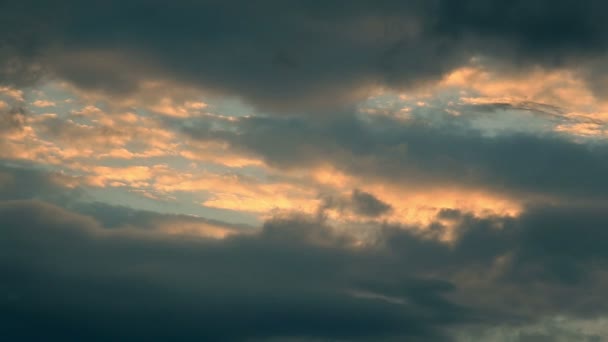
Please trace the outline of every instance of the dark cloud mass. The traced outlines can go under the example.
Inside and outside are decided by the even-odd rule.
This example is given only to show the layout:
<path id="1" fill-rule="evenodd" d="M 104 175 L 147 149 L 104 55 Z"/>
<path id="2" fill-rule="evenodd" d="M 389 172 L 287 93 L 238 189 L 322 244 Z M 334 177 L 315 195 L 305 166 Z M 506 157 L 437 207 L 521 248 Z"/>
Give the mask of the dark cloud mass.
<path id="1" fill-rule="evenodd" d="M 52 3 L 30 1 L 5 1 L 2 6 L 2 54 L 6 55 L 3 76 L 5 81 L 27 80 L 45 72 L 70 81 L 85 89 L 100 89 L 115 95 L 124 95 L 136 89 L 142 80 L 161 78 L 196 85 L 208 90 L 238 96 L 264 109 L 278 111 L 346 104 L 369 93 L 371 87 L 402 88 L 437 79 L 446 72 L 469 63 L 473 57 L 517 69 L 540 65 L 547 68 L 575 66 L 600 92 L 604 79 L 592 70 L 603 70 L 606 45 L 604 36 L 608 27 L 600 14 L 607 10 L 605 3 L 600 1 L 445 1 L 323 1 L 266 1 L 253 3 L 238 1 L 178 1 L 166 6 L 154 1 L 104 2 L 59 1 Z"/>
<path id="2" fill-rule="evenodd" d="M 608 148 L 605 143 L 582 144 L 555 133 L 539 134 L 509 133 L 492 137 L 484 136 L 480 130 L 469 127 L 464 120 L 444 119 L 440 125 L 431 125 L 425 120 L 415 120 L 405 123 L 390 118 L 360 119 L 354 116 L 343 116 L 326 120 L 316 121 L 300 118 L 266 118 L 254 117 L 241 120 L 237 127 L 237 132 L 210 129 L 204 125 L 192 125 L 183 127 L 184 132 L 200 140 L 224 140 L 234 147 L 262 157 L 270 164 L 281 168 L 290 169 L 318 164 L 330 160 L 341 170 L 366 178 L 388 180 L 397 183 L 414 180 L 415 187 L 421 184 L 428 186 L 457 184 L 485 188 L 524 196 L 528 194 L 543 194 L 561 197 L 606 199 L 608 184 L 604 176 L 608 171 Z"/>
<path id="3" fill-rule="evenodd" d="M 8 201 L 0 205 L 3 238 L 0 266 L 6 277 L 1 286 L 3 295 L 0 307 L 3 334 L 13 339 L 162 340 L 167 338 L 185 340 L 236 340 L 298 337 L 339 339 L 418 338 L 424 341 L 449 340 L 449 328 L 460 325 L 511 321 L 513 325 L 556 313 L 590 317 L 604 314 L 608 308 L 601 291 L 606 281 L 601 271 L 607 260 L 604 228 L 608 220 L 604 210 L 572 208 L 533 208 L 519 220 L 493 219 L 479 220 L 462 213 L 459 219 L 460 237 L 452 247 L 394 227 L 383 227 L 378 243 L 358 250 L 348 237 L 335 234 L 320 222 L 298 217 L 268 221 L 259 234 L 218 240 L 170 238 L 152 234 L 145 236 L 104 228 L 94 219 L 36 201 Z M 509 256 L 499 274 L 484 274 L 502 256 Z M 516 306 L 503 306 L 507 300 L 521 304 Z"/>
<path id="4" fill-rule="evenodd" d="M 608 338 L 608 131 L 607 72 L 608 2 L 563 0 L 263 1 L 210 0 L 0 1 L 0 341 L 399 341 L 448 342 L 602 341 Z"/>
<path id="5" fill-rule="evenodd" d="M 345 243 L 311 222 L 290 221 L 269 223 L 259 236 L 221 241 L 167 239 L 158 237 L 140 240 L 103 231 L 94 220 L 65 212 L 58 208 L 35 202 L 6 202 L 2 205 L 3 239 L 2 270 L 11 280 L 3 284 L 2 321 L 4 334 L 14 339 L 34 339 L 38 338 L 104 340 L 110 339 L 149 340 L 175 339 L 186 340 L 237 340 L 276 337 L 289 337 L 351 339 L 388 336 L 439 337 L 435 327 L 466 319 L 465 310 L 440 298 L 441 286 L 425 286 L 425 282 L 412 282 L 412 290 L 407 289 L 408 279 L 401 282 L 406 287 L 401 295 L 428 298 L 426 302 L 401 305 L 370 299 L 359 299 L 350 294 L 348 278 L 365 276 L 350 268 L 350 263 L 360 258 L 374 260 L 373 256 L 357 255 L 347 249 Z M 316 239 L 320 233 L 326 246 L 317 246 Z M 430 311 L 423 317 L 418 316 L 417 310 Z"/>
<path id="6" fill-rule="evenodd" d="M 207 340 L 282 340 L 294 338 L 305 340 L 394 340 L 455 341 L 455 331 L 498 325 L 516 327 L 557 315 L 590 319 L 607 315 L 608 305 L 603 295 L 607 280 L 604 270 L 608 261 L 606 229 L 608 222 L 605 207 L 557 206 L 531 207 L 519 218 L 490 217 L 483 219 L 455 210 L 443 210 L 425 233 L 405 227 L 370 223 L 368 229 L 376 231 L 376 238 L 361 247 L 353 235 L 338 232 L 321 220 L 303 215 L 291 215 L 268 220 L 259 232 L 220 239 L 197 237 L 168 236 L 146 228 L 155 220 L 176 220 L 176 217 L 98 205 L 86 206 L 87 215 L 35 200 L 5 200 L 0 203 L 0 271 L 4 275 L 0 287 L 0 330 L 12 340 Z M 442 243 L 428 235 L 445 230 L 447 221 L 455 225 L 456 237 L 453 244 Z M 521 333 L 519 341 L 535 335 Z"/>

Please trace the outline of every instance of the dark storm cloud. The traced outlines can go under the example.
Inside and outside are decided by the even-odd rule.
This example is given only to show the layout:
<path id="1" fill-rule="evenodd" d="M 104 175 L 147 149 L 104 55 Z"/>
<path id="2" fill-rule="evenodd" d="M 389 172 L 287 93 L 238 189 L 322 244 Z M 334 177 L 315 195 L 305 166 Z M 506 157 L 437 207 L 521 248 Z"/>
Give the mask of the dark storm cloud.
<path id="1" fill-rule="evenodd" d="M 48 66 L 48 72 L 69 80 L 86 89 L 101 89 L 115 95 L 135 90 L 139 80 L 160 77 L 200 85 L 206 89 L 237 95 L 266 108 L 281 108 L 322 105 L 328 103 L 350 102 L 358 90 L 378 81 L 408 82 L 435 76 L 455 65 L 453 61 L 437 54 L 439 43 L 412 36 L 412 46 L 424 54 L 429 66 L 416 68 L 421 54 L 410 57 L 392 47 L 401 34 L 411 35 L 415 33 L 392 32 L 388 33 L 382 18 L 394 10 L 407 10 L 393 20 L 401 31 L 399 20 L 407 20 L 415 27 L 418 18 L 411 18 L 418 10 L 418 4 L 404 5 L 389 4 L 376 8 L 364 3 L 354 4 L 345 13 L 339 4 L 270 1 L 255 4 L 239 1 L 174 2 L 171 6 L 149 1 L 136 1 L 127 3 L 109 2 L 94 4 L 71 1 L 63 1 L 50 6 L 27 1 L 23 3 L 6 4 L 2 17 L 28 17 L 27 22 L 40 21 L 47 30 L 37 32 L 39 40 L 29 45 L 16 47 L 16 51 L 28 50 L 28 55 L 41 54 L 40 63 Z M 17 36 L 25 29 L 14 19 L 6 31 Z M 405 59 L 403 65 L 395 60 Z"/>
<path id="2" fill-rule="evenodd" d="M 295 337 L 310 339 L 376 340 L 385 338 L 430 341 L 450 340 L 448 330 L 470 326 L 515 325 L 531 322 L 562 313 L 581 319 L 607 315 L 608 305 L 602 293 L 608 281 L 601 271 L 607 266 L 608 216 L 604 206 L 584 206 L 530 207 L 518 218 L 492 217 L 481 219 L 457 210 L 443 210 L 424 233 L 404 227 L 370 225 L 376 239 L 368 245 L 358 246 L 352 236 L 339 234 L 317 218 L 296 215 L 268 220 L 260 230 L 225 225 L 234 231 L 246 233 L 221 240 L 165 235 L 151 228 L 160 221 L 185 222 L 186 217 L 153 213 L 97 203 L 83 203 L 80 191 L 66 190 L 45 172 L 3 166 L 0 212 L 0 269 L 4 279 L 0 284 L 0 327 L 4 335 L 16 339 L 158 340 L 163 339 L 199 340 L 244 340 Z M 449 245 L 432 237 L 445 230 L 446 223 L 455 224 L 456 240 Z M 369 204 L 371 195 L 355 191 L 348 199 Z M 70 207 L 70 211 L 40 201 L 22 200 L 40 197 Z M 214 221 L 189 217 L 197 222 L 221 224 Z"/>
<path id="3" fill-rule="evenodd" d="M 428 227 L 405 227 L 366 222 L 372 240 L 361 244 L 355 237 L 328 226 L 323 217 L 289 216 L 270 219 L 260 229 L 183 215 L 168 215 L 90 202 L 82 189 L 64 187 L 73 180 L 64 174 L 0 165 L 0 335 L 9 340 L 181 340 L 192 341 L 288 339 L 451 341 L 450 329 L 527 324 L 562 315 L 581 319 L 607 317 L 608 215 L 608 147 L 604 142 L 576 143 L 556 133 L 485 135 L 459 119 L 441 118 L 439 124 L 413 119 L 406 123 L 386 118 L 359 119 L 348 113 L 317 109 L 352 103 L 374 86 L 402 88 L 437 79 L 447 72 L 469 63 L 508 69 L 569 67 L 581 74 L 598 96 L 606 92 L 607 5 L 605 1 L 442 0 L 430 1 L 174 1 L 170 5 L 156 1 L 43 1 L 25 0 L 0 3 L 0 85 L 26 86 L 45 76 L 66 80 L 85 90 L 101 90 L 115 97 L 129 96 L 144 80 L 159 79 L 240 97 L 262 109 L 289 114 L 310 111 L 329 117 L 248 117 L 215 126 L 208 117 L 203 123 L 193 120 L 168 121 L 193 138 L 226 142 L 235 151 L 258 156 L 277 169 L 299 169 L 328 164 L 364 180 L 408 184 L 421 188 L 455 185 L 516 195 L 523 202 L 538 195 L 557 198 L 560 206 L 528 205 L 518 217 L 480 217 L 453 209 L 443 209 Z M 377 219 L 393 207 L 371 194 L 355 189 L 350 196 L 326 198 L 323 206 Z M 165 222 L 177 225 L 194 223 L 218 226 L 234 234 L 222 239 L 169 235 L 154 227 Z M 560 108 L 524 101 L 463 107 L 480 112 L 511 109 L 561 116 Z M 27 112 L 18 105 L 0 108 L 0 132 L 22 130 Z M 520 334 L 520 340 L 553 340 L 565 331 Z M 452 229 L 456 238 L 448 244 L 438 237 Z"/>
<path id="4" fill-rule="evenodd" d="M 603 290 L 608 281 L 602 274 L 608 260 L 605 228 L 608 224 L 605 208 L 587 208 L 571 206 L 530 208 L 521 218 L 476 218 L 469 214 L 454 211 L 440 216 L 456 223 L 457 239 L 450 245 L 400 227 L 377 227 L 379 234 L 376 243 L 357 247 L 351 237 L 334 232 L 322 222 L 301 215 L 271 219 L 258 234 L 229 237 L 223 240 L 172 237 L 154 233 L 134 234 L 129 230 L 103 228 L 97 220 L 44 203 L 33 201 L 5 201 L 0 204 L 0 268 L 4 276 L 0 286 L 0 329 L 13 339 L 246 340 L 281 338 L 372 340 L 389 338 L 428 341 L 449 340 L 446 329 L 456 329 L 472 324 L 490 327 L 496 324 L 521 324 L 560 314 L 581 318 L 605 316 L 608 309 Z M 444 229 L 439 221 L 429 232 Z"/>
<path id="5" fill-rule="evenodd" d="M 31 67 L 68 80 L 85 89 L 101 89 L 115 95 L 123 95 L 137 89 L 140 80 L 162 78 L 197 85 L 209 90 L 239 96 L 254 104 L 274 111 L 348 103 L 364 94 L 374 85 L 401 88 L 436 79 L 446 72 L 468 63 L 471 57 L 481 56 L 507 67 L 525 67 L 537 65 L 548 67 L 575 66 L 599 89 L 605 80 L 592 70 L 605 70 L 605 63 L 601 62 L 606 50 L 605 34 L 608 28 L 601 15 L 608 9 L 604 1 L 480 1 L 474 0 L 452 1 L 266 1 L 253 3 L 241 1 L 176 1 L 168 5 L 154 1 L 142 1 L 89 3 L 78 1 L 43 2 L 30 0 L 5 2 L 1 9 L 4 53 L 7 66 L 3 78 L 10 83 L 11 79 L 27 79 L 36 74 Z"/>
<path id="6" fill-rule="evenodd" d="M 217 139 L 227 141 L 234 148 L 261 156 L 271 165 L 286 169 L 321 165 L 327 162 L 350 174 L 395 182 L 406 182 L 410 184 L 442 185 L 449 184 L 487 188 L 497 191 L 519 194 L 536 193 L 576 198 L 605 199 L 608 192 L 608 183 L 604 175 L 608 172 L 608 146 L 601 142 L 590 144 L 577 143 L 557 134 L 504 134 L 492 137 L 483 135 L 479 130 L 470 128 L 464 119 L 444 119 L 438 124 L 431 124 L 423 119 L 404 122 L 386 118 L 360 119 L 353 116 L 343 116 L 334 120 L 312 120 L 304 118 L 244 118 L 239 121 L 236 133 L 225 130 L 215 130 L 194 124 L 182 129 L 189 135 L 199 139 Z"/>
<path id="7" fill-rule="evenodd" d="M 258 236 L 232 238 L 222 241 L 172 239 L 153 236 L 142 240 L 125 235 L 112 235 L 100 229 L 94 220 L 37 202 L 3 202 L 0 211 L 3 232 L 1 266 L 6 281 L 2 283 L 1 321 L 3 333 L 15 339 L 33 338 L 161 340 L 166 338 L 185 340 L 237 340 L 276 337 L 355 339 L 372 339 L 403 336 L 442 340 L 440 326 L 467 320 L 467 311 L 442 299 L 445 288 L 423 280 L 397 279 L 404 288 L 399 297 L 413 297 L 413 303 L 399 304 L 351 295 L 351 278 L 366 277 L 367 270 L 352 269 L 360 258 L 374 260 L 373 255 L 355 253 L 347 248 L 347 240 L 335 236 L 316 223 L 303 220 L 287 222 L 269 222 Z"/>
<path id="8" fill-rule="evenodd" d="M 461 37 L 469 35 L 495 41 L 496 45 L 505 44 L 507 49 L 512 49 L 513 56 L 529 59 L 535 59 L 539 62 L 560 64 L 567 61 L 566 57 L 582 56 L 604 53 L 607 46 L 605 38 L 608 28 L 600 13 L 606 10 L 606 4 L 602 1 L 589 1 L 583 2 L 570 0 L 552 1 L 528 1 L 520 0 L 512 1 L 498 0 L 492 1 L 470 0 L 460 1 L 441 1 L 438 7 L 437 20 L 434 29 L 444 34 L 455 37 Z"/>

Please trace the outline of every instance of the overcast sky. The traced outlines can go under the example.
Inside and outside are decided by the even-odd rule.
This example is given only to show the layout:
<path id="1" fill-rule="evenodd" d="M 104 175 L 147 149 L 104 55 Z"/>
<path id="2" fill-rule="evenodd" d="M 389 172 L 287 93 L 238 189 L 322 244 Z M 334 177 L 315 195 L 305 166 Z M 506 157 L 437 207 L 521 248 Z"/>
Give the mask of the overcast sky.
<path id="1" fill-rule="evenodd" d="M 0 3 L 0 334 L 12 341 L 415 341 L 559 342 L 608 340 L 608 92 L 608 4 L 604 1 L 538 0 L 326 1 L 143 1 L 18 0 Z"/>

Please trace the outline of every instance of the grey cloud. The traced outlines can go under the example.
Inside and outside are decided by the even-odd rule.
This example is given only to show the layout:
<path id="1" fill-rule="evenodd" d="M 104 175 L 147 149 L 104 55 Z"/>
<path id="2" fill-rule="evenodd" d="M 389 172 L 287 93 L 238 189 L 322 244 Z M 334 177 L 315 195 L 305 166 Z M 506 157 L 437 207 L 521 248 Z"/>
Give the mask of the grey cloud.
<path id="1" fill-rule="evenodd" d="M 327 196 L 323 197 L 323 202 L 322 209 L 336 209 L 342 211 L 350 211 L 358 215 L 369 217 L 377 217 L 389 212 L 392 208 L 390 205 L 378 199 L 372 194 L 362 191 L 358 189 L 354 189 L 349 197 L 338 196 Z"/>
<path id="2" fill-rule="evenodd" d="M 185 340 L 239 340 L 275 337 L 350 339 L 372 339 L 404 336 L 424 340 L 444 340 L 440 326 L 466 320 L 466 311 L 441 298 L 442 287 L 426 286 L 421 281 L 408 290 L 408 280 L 398 281 L 406 286 L 402 295 L 429 299 L 402 305 L 350 295 L 348 283 L 350 268 L 360 258 L 371 258 L 365 254 L 358 256 L 329 235 L 328 245 L 318 244 L 315 234 L 325 234 L 320 226 L 303 221 L 269 222 L 259 236 L 230 238 L 221 242 L 153 237 L 141 240 L 124 235 L 103 233 L 95 220 L 35 202 L 3 202 L 0 211 L 3 233 L 1 267 L 8 280 L 1 285 L 4 296 L 1 305 L 3 331 L 14 339 L 38 338 L 159 340 L 167 338 Z"/>
<path id="3" fill-rule="evenodd" d="M 5 201 L 0 205 L 1 239 L 0 267 L 6 279 L 0 286 L 3 297 L 0 304 L 2 330 L 12 338 L 115 339 L 146 340 L 174 339 L 187 340 L 248 340 L 276 338 L 292 338 L 341 340 L 416 339 L 423 341 L 450 340 L 447 330 L 465 328 L 472 324 L 489 328 L 498 325 L 516 326 L 563 314 L 582 319 L 606 315 L 608 307 L 603 290 L 608 281 L 601 272 L 608 260 L 603 230 L 608 222 L 605 208 L 559 207 L 529 208 L 521 218 L 476 218 L 470 214 L 452 212 L 449 217 L 457 222 L 457 239 L 448 245 L 404 227 L 381 226 L 376 243 L 357 247 L 350 236 L 337 233 L 321 221 L 303 216 L 276 218 L 266 222 L 259 234 L 238 235 L 221 240 L 172 237 L 152 232 L 133 235 L 130 230 L 104 228 L 97 219 L 37 201 Z M 573 267 L 578 275 L 595 281 L 573 281 L 570 275 Z M 438 221 L 434 229 L 444 229 Z M 96 216 L 109 215 L 101 211 Z"/>
<path id="4" fill-rule="evenodd" d="M 507 341 L 522 342 L 540 342 L 544 341 L 559 342 L 581 341 L 590 342 L 600 342 L 606 334 L 606 329 L 603 328 L 601 319 L 597 321 L 579 321 L 562 318 L 552 318 L 533 323 L 533 324 L 516 327 L 499 326 L 491 329 L 479 330 L 474 329 L 461 335 L 458 339 L 460 341 L 476 341 L 499 342 Z"/>
<path id="5" fill-rule="evenodd" d="M 181 128 L 183 132 L 197 139 L 226 141 L 235 149 L 262 157 L 268 164 L 285 169 L 304 167 L 330 162 L 341 170 L 365 178 L 385 180 L 416 185 L 455 185 L 487 188 L 491 190 L 521 196 L 529 194 L 543 194 L 565 198 L 592 199 L 605 199 L 608 192 L 608 184 L 604 176 L 608 171 L 608 148 L 605 143 L 584 144 L 574 142 L 559 134 L 547 133 L 539 135 L 516 133 L 487 137 L 478 130 L 471 128 L 465 119 L 443 119 L 436 124 L 430 124 L 423 119 L 414 119 L 406 123 L 387 118 L 363 119 L 345 115 L 331 120 L 312 120 L 304 118 L 269 118 L 253 117 L 240 119 L 235 130 L 213 129 L 195 124 Z"/>
<path id="6" fill-rule="evenodd" d="M 22 130 L 25 119 L 26 111 L 23 107 L 17 106 L 7 106 L 8 107 L 4 108 L 0 107 L 0 133 L 17 131 Z"/>
<path id="7" fill-rule="evenodd" d="M 100 202 L 80 202 L 72 204 L 70 208 L 80 214 L 94 217 L 104 228 L 117 229 L 127 227 L 150 229 L 167 224 L 178 227 L 185 224 L 204 225 L 210 225 L 224 229 L 228 232 L 235 233 L 253 233 L 257 231 L 256 227 L 243 224 L 233 224 L 217 220 L 196 216 L 160 213 L 149 211 L 133 209 L 128 207 L 110 205 Z"/>
<path id="8" fill-rule="evenodd" d="M 391 206 L 384 202 L 378 199 L 371 194 L 355 189 L 352 194 L 351 198 L 355 211 L 363 215 L 370 216 L 379 216 L 391 210 Z"/>
<path id="9" fill-rule="evenodd" d="M 123 338 L 142 340 L 171 338 L 240 340 L 292 337 L 342 339 L 419 338 L 423 341 L 447 339 L 446 329 L 474 324 L 490 327 L 496 324 L 516 325 L 560 313 L 582 318 L 605 315 L 608 305 L 602 293 L 608 281 L 601 273 L 608 260 L 605 228 L 608 224 L 605 206 L 529 207 L 520 218 L 493 217 L 482 219 L 454 210 L 444 210 L 422 236 L 417 228 L 369 225 L 378 232 L 376 241 L 358 248 L 351 236 L 337 233 L 320 220 L 299 215 L 268 220 L 260 230 L 223 224 L 226 228 L 241 233 L 222 240 L 164 235 L 152 228 L 159 222 L 170 221 L 177 225 L 189 222 L 221 224 L 207 219 L 153 213 L 83 201 L 80 191 L 64 189 L 44 172 L 3 166 L 2 186 L 0 212 L 0 267 L 5 280 L 0 286 L 3 332 L 16 338 L 110 339 Z M 449 245 L 432 238 L 434 232 L 443 232 L 445 219 L 456 224 L 456 240 Z M 45 199 L 72 209 L 68 210 L 29 198 Z"/>
<path id="10" fill-rule="evenodd" d="M 393 286 L 405 286 L 397 295 L 429 298 L 430 302 L 416 302 L 406 305 L 355 296 L 356 291 L 375 291 L 375 281 L 349 280 L 367 278 L 366 273 L 350 275 L 350 264 L 360 258 L 374 260 L 373 252 L 358 257 L 350 251 L 352 238 L 335 234 L 320 222 L 303 216 L 268 222 L 261 230 L 199 218 L 154 213 L 86 201 L 79 192 L 65 189 L 44 172 L 13 167 L 3 167 L 2 197 L 0 208 L 0 229 L 2 233 L 0 267 L 7 280 L 0 287 L 0 327 L 6 335 L 16 339 L 76 339 L 99 340 L 115 339 L 146 340 L 172 339 L 189 340 L 251 340 L 286 337 L 375 340 L 379 337 L 392 338 L 407 336 L 413 340 L 444 339 L 442 325 L 466 319 L 466 310 L 442 299 L 442 293 L 451 289 L 434 281 L 409 277 L 397 279 Z M 191 222 L 219 225 L 236 233 L 246 233 L 221 241 L 195 237 L 167 236 L 153 228 L 162 221 L 178 226 Z M 48 203 L 28 199 L 42 198 L 70 208 L 69 211 Z M 420 310 L 436 311 L 422 318 L 416 314 Z M 178 323 L 170 317 L 179 317 Z"/>
<path id="11" fill-rule="evenodd" d="M 102 340 L 124 338 L 134 340 L 167 339 L 198 340 L 203 339 L 242 340 L 297 337 L 306 339 L 363 340 L 393 339 L 450 340 L 450 329 L 469 329 L 470 324 L 485 329 L 505 325 L 513 328 L 560 314 L 581 319 L 607 316 L 608 306 L 603 294 L 608 281 L 602 271 L 608 263 L 605 228 L 608 224 L 605 205 L 529 206 L 520 217 L 478 217 L 454 209 L 440 211 L 436 222 L 425 229 L 368 223 L 375 239 L 362 247 L 347 233 L 339 233 L 320 219 L 300 215 L 286 216 L 268 220 L 261 229 L 223 224 L 227 229 L 242 233 L 220 240 L 197 237 L 169 236 L 152 228 L 159 222 L 170 221 L 177 225 L 190 222 L 221 224 L 215 221 L 178 215 L 166 215 L 83 201 L 79 191 L 67 190 L 51 180 L 45 172 L 4 167 L 2 181 L 0 212 L 0 267 L 5 280 L 0 285 L 0 326 L 7 336 L 24 339 L 48 338 Z M 435 234 L 446 230 L 446 219 L 455 225 L 456 239 L 450 245 L 435 239 Z M 44 199 L 71 209 L 66 209 L 30 198 Z"/>
<path id="12" fill-rule="evenodd" d="M 196 216 L 175 214 L 163 214 L 155 212 L 108 204 L 94 200 L 89 194 L 86 188 L 79 186 L 66 187 L 65 182 L 75 181 L 69 176 L 60 172 L 54 172 L 34 168 L 30 165 L 6 165 L 0 161 L 0 201 L 15 200 L 39 200 L 66 208 L 78 214 L 93 217 L 104 229 L 133 228 L 152 231 L 157 228 L 161 228 L 165 225 L 172 226 L 182 226 L 188 224 L 195 226 L 203 226 L 207 225 L 223 229 L 230 233 L 252 233 L 256 231 L 256 227 L 243 224 L 233 224 L 221 221 Z"/>
<path id="13" fill-rule="evenodd" d="M 37 199 L 53 203 L 64 206 L 67 206 L 80 200 L 86 199 L 86 195 L 82 189 L 78 188 L 69 189 L 61 184 L 62 177 L 69 177 L 57 172 L 50 172 L 37 169 L 27 165 L 11 165 L 4 162 L 0 162 L 0 200 L 26 200 Z"/>
<path id="14" fill-rule="evenodd" d="M 500 0 L 488 2 L 477 0 L 465 0 L 461 1 L 442 1 L 439 7 L 435 29 L 448 35 L 457 36 L 473 35 L 485 39 L 493 39 L 499 44 L 504 44 L 515 52 L 508 57 L 533 58 L 541 62 L 558 64 L 566 61 L 564 57 L 605 52 L 606 44 L 604 38 L 607 32 L 607 27 L 598 13 L 604 9 L 605 3 L 598 1 L 580 2 L 567 0 L 558 2 L 540 1 L 532 3 L 525 1 L 504 1 Z"/>
<path id="15" fill-rule="evenodd" d="M 540 103 L 529 101 L 520 101 L 516 102 L 498 102 L 483 104 L 462 105 L 458 108 L 468 112 L 480 112 L 486 114 L 489 112 L 493 112 L 501 110 L 510 110 L 508 109 L 526 111 L 549 117 L 552 117 L 556 119 L 566 120 L 565 115 L 564 117 L 565 112 L 562 108 L 548 104 Z"/>
<path id="16" fill-rule="evenodd" d="M 346 6 L 341 2 L 266 1 L 261 3 L 205 1 L 200 2 L 178 1 L 167 7 L 155 1 L 109 2 L 91 4 L 66 0 L 49 5 L 38 1 L 4 2 L 2 10 L 3 31 L 9 38 L 5 44 L 25 71 L 28 65 L 40 64 L 47 73 L 68 80 L 86 89 L 101 89 L 117 97 L 137 89 L 139 81 L 151 78 L 165 78 L 199 86 L 210 91 L 239 96 L 264 109 L 279 112 L 349 103 L 365 95 L 374 87 L 402 88 L 437 79 L 450 70 L 470 63 L 471 58 L 480 56 L 511 68 L 525 68 L 540 65 L 548 68 L 571 66 L 593 81 L 599 76 L 592 70 L 602 70 L 606 47 L 604 37 L 608 28 L 600 14 L 607 10 L 604 2 L 596 1 L 582 3 L 573 1 L 508 2 L 504 1 L 350 1 Z M 3 78 L 28 78 L 9 75 Z"/>

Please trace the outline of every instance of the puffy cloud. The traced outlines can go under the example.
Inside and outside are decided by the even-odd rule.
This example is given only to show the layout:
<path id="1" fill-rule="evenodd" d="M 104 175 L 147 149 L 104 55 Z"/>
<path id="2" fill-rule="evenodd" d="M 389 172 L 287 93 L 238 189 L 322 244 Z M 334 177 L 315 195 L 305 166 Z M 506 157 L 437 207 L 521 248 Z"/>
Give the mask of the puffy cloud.
<path id="1" fill-rule="evenodd" d="M 54 107 L 55 105 L 55 103 L 51 101 L 45 100 L 37 100 L 32 103 L 33 106 L 42 108 L 47 107 Z"/>

